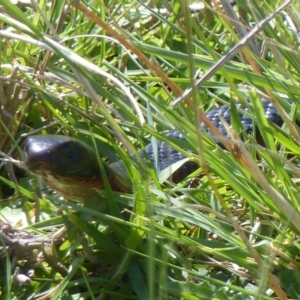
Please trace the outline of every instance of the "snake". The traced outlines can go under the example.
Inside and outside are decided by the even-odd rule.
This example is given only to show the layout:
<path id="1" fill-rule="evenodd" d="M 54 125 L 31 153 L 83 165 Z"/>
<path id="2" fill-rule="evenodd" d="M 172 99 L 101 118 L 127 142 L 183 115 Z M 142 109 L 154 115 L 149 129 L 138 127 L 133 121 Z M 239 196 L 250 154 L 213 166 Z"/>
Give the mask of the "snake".
<path id="1" fill-rule="evenodd" d="M 126 193 L 130 193 L 132 188 L 132 183 L 122 159 L 112 163 L 101 162 L 103 168 L 100 167 L 99 158 L 97 151 L 85 143 L 79 140 L 68 136 L 60 135 L 47 135 L 37 135 L 27 137 L 24 148 L 24 162 L 30 172 L 38 176 L 53 190 L 59 193 L 66 199 L 83 202 L 87 199 L 97 196 L 100 190 L 105 188 L 103 176 L 103 169 L 106 174 L 112 190 L 117 192 Z M 150 166 L 158 166 L 159 170 L 162 171 L 167 168 L 186 157 L 180 152 L 174 149 L 167 143 L 163 141 L 157 141 L 155 150 L 152 144 L 146 145 L 144 149 L 138 151 L 138 156 L 150 162 Z M 229 135 L 220 116 L 229 124 L 231 123 L 231 107 L 226 105 L 222 105 L 207 112 L 206 115 L 225 137 Z M 236 111 L 246 133 L 251 134 L 255 129 L 251 107 L 238 103 L 236 106 Z M 261 101 L 265 116 L 268 121 L 280 127 L 283 125 L 283 120 L 276 109 L 273 103 L 263 98 Z M 172 181 L 176 183 L 180 181 L 200 167 L 195 162 L 187 161 L 172 174 Z M 183 133 L 174 129 L 165 134 L 168 137 L 184 141 L 185 137 Z M 200 124 L 208 134 L 213 135 L 204 124 Z"/>

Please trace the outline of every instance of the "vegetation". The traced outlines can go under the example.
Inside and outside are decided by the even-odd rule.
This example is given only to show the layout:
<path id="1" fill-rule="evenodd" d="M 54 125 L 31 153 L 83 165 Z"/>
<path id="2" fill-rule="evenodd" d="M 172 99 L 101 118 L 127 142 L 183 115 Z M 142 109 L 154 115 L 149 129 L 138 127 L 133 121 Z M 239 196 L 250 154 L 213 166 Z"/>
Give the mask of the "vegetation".
<path id="1" fill-rule="evenodd" d="M 296 124 L 298 118 L 300 61 L 299 56 L 300 5 L 295 0 L 280 11 L 281 1 L 238 1 L 232 6 L 225 1 L 202 4 L 183 1 L 113 1 L 67 2 L 59 0 L 14 3 L 4 0 L 0 2 L 1 38 L 1 90 L 0 148 L 5 160 L 1 163 L 0 238 L 0 295 L 6 299 L 300 299 L 299 277 L 300 273 L 298 258 L 300 226 L 298 175 L 299 137 Z M 50 190 L 33 175 L 16 167 L 2 168 L 8 156 L 18 160 L 22 158 L 22 149 L 25 137 L 34 134 L 54 134 L 69 135 L 87 143 L 96 149 L 100 157 L 108 161 L 122 159 L 132 180 L 133 194 L 113 193 L 108 183 L 98 197 L 83 204 L 63 201 L 59 195 Z M 247 136 L 233 110 L 232 119 L 234 132 L 242 132 L 243 144 L 231 129 L 227 139 L 218 137 L 227 147 L 227 152 L 201 128 L 202 112 L 224 103 L 233 106 L 237 102 L 244 103 L 249 98 L 253 121 L 262 134 L 263 143 L 258 144 L 255 133 Z M 163 184 L 173 171 L 156 172 L 141 161 L 133 163 L 131 154 L 157 140 L 166 142 L 199 164 L 199 169 L 181 182 Z M 286 121 L 282 128 L 266 122 L 260 103 L 262 97 L 274 103 Z M 165 134 L 174 127 L 186 137 L 186 142 L 179 143 Z M 191 93 L 182 102 L 176 101 L 183 91 Z M 103 202 L 108 204 L 107 210 L 99 209 Z M 260 23 L 260 32 L 250 32 Z M 209 72 L 206 80 L 197 84 Z"/>

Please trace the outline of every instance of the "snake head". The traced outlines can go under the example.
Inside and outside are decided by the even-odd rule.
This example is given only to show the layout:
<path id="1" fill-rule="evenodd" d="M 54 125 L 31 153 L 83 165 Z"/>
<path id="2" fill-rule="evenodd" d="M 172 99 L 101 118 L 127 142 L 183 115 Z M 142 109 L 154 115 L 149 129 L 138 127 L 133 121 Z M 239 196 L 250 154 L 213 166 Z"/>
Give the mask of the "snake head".
<path id="1" fill-rule="evenodd" d="M 48 176 L 65 177 L 80 176 L 84 177 L 99 176 L 99 168 L 96 155 L 92 148 L 81 142 L 72 138 L 66 136 L 46 135 L 41 135 L 37 136 L 28 137 L 25 143 L 24 154 L 24 162 L 30 171 L 40 176 Z"/>
<path id="2" fill-rule="evenodd" d="M 38 136 L 28 137 L 25 143 L 24 152 L 24 163 L 31 172 L 39 176 L 49 187 L 63 195 L 67 199 L 71 199 L 77 201 L 81 201 L 87 198 L 90 198 L 96 195 L 98 190 L 103 188 L 103 183 L 101 179 L 101 173 L 97 156 L 93 149 L 80 141 L 69 137 L 57 135 L 42 135 Z"/>
<path id="3" fill-rule="evenodd" d="M 66 136 L 56 135 L 41 135 L 37 136 L 28 137 L 25 143 L 23 160 L 27 168 L 33 173 L 39 176 L 49 187 L 63 195 L 67 199 L 78 201 L 80 202 L 98 195 L 98 191 L 105 187 L 101 169 L 99 165 L 97 155 L 93 149 L 81 141 Z M 131 192 L 131 182 L 128 176 L 126 176 L 126 171 L 121 163 L 108 165 L 102 161 L 109 183 L 114 191 L 127 192 Z"/>

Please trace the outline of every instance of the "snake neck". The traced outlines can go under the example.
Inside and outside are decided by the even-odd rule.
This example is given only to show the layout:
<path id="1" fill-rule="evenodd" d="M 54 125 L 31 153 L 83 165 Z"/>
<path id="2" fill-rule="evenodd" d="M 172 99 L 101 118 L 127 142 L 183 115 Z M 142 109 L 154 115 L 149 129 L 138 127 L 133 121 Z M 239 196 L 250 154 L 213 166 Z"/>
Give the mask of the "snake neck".
<path id="1" fill-rule="evenodd" d="M 131 193 L 132 189 L 132 183 L 129 176 L 127 171 L 122 161 L 118 161 L 113 163 L 104 165 L 107 176 L 112 190 L 119 192 Z"/>

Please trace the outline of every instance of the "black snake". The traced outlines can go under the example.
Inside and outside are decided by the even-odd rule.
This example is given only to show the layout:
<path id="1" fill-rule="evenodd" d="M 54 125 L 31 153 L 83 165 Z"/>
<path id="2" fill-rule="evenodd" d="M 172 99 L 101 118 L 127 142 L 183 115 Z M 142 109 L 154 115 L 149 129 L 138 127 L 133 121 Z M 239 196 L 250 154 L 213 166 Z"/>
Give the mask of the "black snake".
<path id="1" fill-rule="evenodd" d="M 83 201 L 96 195 L 98 190 L 104 188 L 102 173 L 98 161 L 97 155 L 93 149 L 81 141 L 66 136 L 54 135 L 40 135 L 28 137 L 25 143 L 25 163 L 30 171 L 39 176 L 51 188 L 62 194 L 65 198 L 79 201 Z M 105 171 L 111 186 L 114 191 L 125 192 L 130 192 L 132 184 L 122 160 L 109 164 L 104 164 Z M 158 164 L 160 171 L 185 158 L 180 152 L 179 152 L 170 147 L 167 143 L 161 141 L 157 142 Z M 231 121 L 231 109 L 224 105 L 210 111 L 205 115 L 217 126 L 221 133 L 227 136 L 227 131 L 220 119 L 220 114 L 229 125 Z M 262 103 L 266 118 L 271 122 L 279 126 L 283 125 L 283 121 L 272 103 L 263 98 Z M 251 117 L 251 111 L 241 104 L 237 104 L 238 114 L 245 131 L 250 134 L 253 130 L 253 121 Z M 172 176 L 173 182 L 178 182 L 198 168 L 196 164 L 188 161 L 181 166 Z M 155 162 L 154 153 L 151 143 L 137 153 L 143 158 L 147 158 L 154 167 Z M 176 130 L 172 130 L 166 135 L 173 138 L 184 140 L 184 136 Z M 204 126 L 205 130 L 210 133 L 208 129 Z"/>

